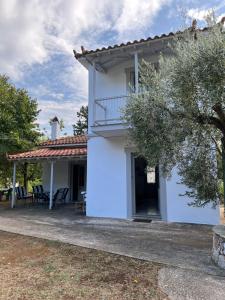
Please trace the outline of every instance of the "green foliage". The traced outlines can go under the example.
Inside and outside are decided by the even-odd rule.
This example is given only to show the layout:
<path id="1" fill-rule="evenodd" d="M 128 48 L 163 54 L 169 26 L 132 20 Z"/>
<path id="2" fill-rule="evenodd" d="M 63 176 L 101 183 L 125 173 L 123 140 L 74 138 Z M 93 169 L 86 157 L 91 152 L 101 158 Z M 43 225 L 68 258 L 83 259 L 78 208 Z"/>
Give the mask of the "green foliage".
<path id="1" fill-rule="evenodd" d="M 81 106 L 80 110 L 77 114 L 78 121 L 73 125 L 73 129 L 74 135 L 80 135 L 85 134 L 87 133 L 88 125 L 88 106 Z"/>
<path id="2" fill-rule="evenodd" d="M 6 153 L 10 153 L 24 151 L 32 149 L 36 144 L 40 135 L 36 121 L 39 112 L 37 106 L 37 102 L 31 98 L 26 90 L 22 89 L 18 89 L 10 83 L 8 77 L 0 75 L 0 185 L 8 186 L 12 174 L 11 163 L 7 161 Z M 18 176 L 22 176 L 22 170 L 19 169 Z"/>
<path id="3" fill-rule="evenodd" d="M 32 186 L 38 185 L 42 184 L 42 165 L 39 163 L 35 163 L 33 164 L 28 164 L 27 173 L 27 177 L 28 185 L 27 190 L 30 192 L 32 192 Z M 24 183 L 22 182 L 21 182 L 22 184 Z"/>
<path id="4" fill-rule="evenodd" d="M 11 84 L 6 76 L 0 76 L 0 108 L 1 106 L 0 115 L 0 130 L 1 134 L 0 139 L 0 153 L 12 151 L 17 151 L 30 149 L 35 143 L 39 135 L 37 128 L 36 119 L 39 112 L 37 109 L 37 102 L 30 97 L 26 91 L 22 89 L 18 89 Z"/>
<path id="5" fill-rule="evenodd" d="M 225 133 L 225 38 L 221 25 L 217 24 L 204 32 L 193 30 L 186 30 L 183 35 L 173 40 L 170 46 L 170 54 L 166 56 L 162 54 L 159 60 L 159 70 L 156 70 L 152 63 L 143 61 L 141 67 L 141 89 L 145 91 L 137 96 L 133 96 L 125 111 L 125 118 L 131 125 L 131 136 L 135 141 L 141 155 L 146 157 L 150 166 L 160 165 L 165 176 L 170 176 L 175 165 L 183 183 L 189 188 L 185 194 L 193 198 L 192 205 L 202 206 L 211 201 L 216 204 L 221 195 L 221 187 L 219 186 L 216 153 L 216 148 L 221 153 L 220 145 Z"/>

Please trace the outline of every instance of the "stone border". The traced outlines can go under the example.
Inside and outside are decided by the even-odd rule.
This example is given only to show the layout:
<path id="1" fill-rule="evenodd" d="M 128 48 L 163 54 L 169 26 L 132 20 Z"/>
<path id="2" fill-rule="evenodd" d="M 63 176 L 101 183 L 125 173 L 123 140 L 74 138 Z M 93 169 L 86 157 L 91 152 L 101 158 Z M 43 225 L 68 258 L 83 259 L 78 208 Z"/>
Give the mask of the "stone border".
<path id="1" fill-rule="evenodd" d="M 225 226 L 223 225 L 218 225 L 213 228 L 213 242 L 212 257 L 213 261 L 220 267 L 224 269 L 225 269 Z"/>

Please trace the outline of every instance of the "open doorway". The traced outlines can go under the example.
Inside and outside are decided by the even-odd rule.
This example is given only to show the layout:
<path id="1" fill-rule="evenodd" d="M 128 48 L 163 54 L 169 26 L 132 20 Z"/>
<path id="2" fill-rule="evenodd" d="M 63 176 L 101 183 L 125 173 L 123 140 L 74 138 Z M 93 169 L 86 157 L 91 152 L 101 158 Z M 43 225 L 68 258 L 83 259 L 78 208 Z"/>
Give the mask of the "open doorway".
<path id="1" fill-rule="evenodd" d="M 141 157 L 134 157 L 134 178 L 135 184 L 134 182 L 135 192 L 135 212 L 134 210 L 135 215 L 144 216 L 159 216 L 160 213 L 159 208 L 159 172 L 158 167 L 154 168 L 149 168 L 145 159 Z"/>
<path id="2" fill-rule="evenodd" d="M 82 197 L 81 194 L 82 191 L 85 191 L 86 187 L 86 165 L 82 164 L 74 164 L 72 167 L 72 198 L 73 202 L 80 201 Z"/>

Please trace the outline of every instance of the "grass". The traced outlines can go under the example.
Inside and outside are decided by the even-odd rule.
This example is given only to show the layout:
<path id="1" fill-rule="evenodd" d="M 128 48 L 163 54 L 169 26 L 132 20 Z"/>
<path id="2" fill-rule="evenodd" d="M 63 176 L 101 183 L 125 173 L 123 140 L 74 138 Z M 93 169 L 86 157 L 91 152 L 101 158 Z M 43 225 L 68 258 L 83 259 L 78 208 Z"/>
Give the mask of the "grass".
<path id="1" fill-rule="evenodd" d="M 120 300 L 127 299 L 131 300 L 152 299 L 167 299 L 166 295 L 162 293 L 158 287 L 157 282 L 158 272 L 161 267 L 159 264 L 147 262 L 122 256 L 110 254 L 103 252 L 65 244 L 3 232 L 0 232 L 0 300 L 31 300 L 35 299 L 58 300 L 89 299 L 98 300 L 112 300 L 116 299 Z"/>

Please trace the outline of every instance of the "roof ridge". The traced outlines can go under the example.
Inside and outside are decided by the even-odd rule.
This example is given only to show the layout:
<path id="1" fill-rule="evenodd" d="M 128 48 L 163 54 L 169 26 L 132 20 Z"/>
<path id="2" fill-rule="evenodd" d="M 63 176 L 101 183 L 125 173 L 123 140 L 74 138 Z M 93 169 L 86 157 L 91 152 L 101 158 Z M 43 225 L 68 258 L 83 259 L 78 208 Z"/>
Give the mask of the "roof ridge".
<path id="1" fill-rule="evenodd" d="M 122 47 L 130 46 L 143 43 L 150 41 L 175 36 L 175 35 L 184 33 L 188 30 L 193 30 L 193 26 L 191 26 L 182 31 L 180 30 L 174 32 L 170 32 L 166 34 L 164 33 L 160 35 L 156 35 L 152 37 L 142 38 L 138 40 L 137 39 L 132 41 L 125 42 L 118 44 L 110 45 L 107 47 L 98 48 L 89 50 L 86 50 L 82 45 L 81 47 L 81 51 L 80 53 L 75 50 L 73 50 L 75 58 L 78 59 L 82 57 L 84 57 L 89 54 L 93 54 L 105 51 L 110 50 L 116 49 Z M 209 27 L 202 27 L 204 28 L 194 29 L 196 31 L 204 31 L 208 30 Z"/>
<path id="2" fill-rule="evenodd" d="M 60 137 L 56 139 L 53 140 L 49 139 L 40 143 L 39 142 L 39 146 L 49 146 L 53 145 L 74 144 L 86 144 L 87 142 L 87 135 L 83 134 L 84 135 L 70 136 Z"/>

